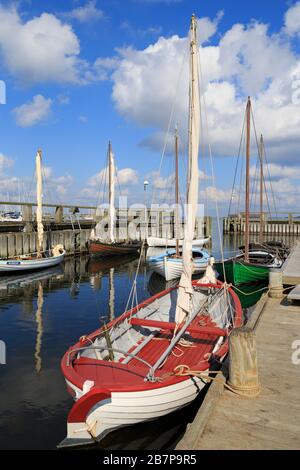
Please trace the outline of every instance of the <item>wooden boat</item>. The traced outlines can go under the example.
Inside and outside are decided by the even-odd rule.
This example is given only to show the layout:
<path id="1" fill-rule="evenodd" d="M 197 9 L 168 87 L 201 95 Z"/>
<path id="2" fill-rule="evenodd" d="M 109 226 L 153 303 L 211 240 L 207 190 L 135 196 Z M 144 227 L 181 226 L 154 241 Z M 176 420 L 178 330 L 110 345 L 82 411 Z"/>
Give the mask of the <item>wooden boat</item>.
<path id="1" fill-rule="evenodd" d="M 228 351 L 228 336 L 232 327 L 241 325 L 242 310 L 237 295 L 230 289 L 226 293 L 221 285 L 201 285 L 193 281 L 193 300 L 195 307 L 189 322 L 183 325 L 174 336 L 175 322 L 175 311 L 178 292 L 177 288 L 169 289 L 158 294 L 112 321 L 108 325 L 85 337 L 68 350 L 62 360 L 62 371 L 65 377 L 68 390 L 76 400 L 68 416 L 67 437 L 59 446 L 83 445 L 100 440 L 111 431 L 121 427 L 157 418 L 189 404 L 199 393 L 205 385 L 204 377 L 217 361 L 221 361 Z M 202 371 L 203 377 L 177 374 L 182 363 L 192 370 Z M 109 347 L 106 338 L 106 330 L 110 331 Z M 232 310 L 235 322 L 232 322 Z"/>
<path id="2" fill-rule="evenodd" d="M 115 239 L 114 227 L 115 221 L 115 176 L 115 167 L 114 156 L 111 144 L 109 141 L 107 159 L 108 157 L 109 183 L 109 203 L 108 226 L 108 240 L 104 239 L 102 231 L 103 230 L 102 223 L 98 223 L 91 233 L 90 239 L 87 244 L 89 253 L 94 256 L 113 256 L 126 255 L 134 253 L 138 253 L 141 247 L 142 243 L 138 241 L 122 242 L 116 242 Z"/>
<path id="3" fill-rule="evenodd" d="M 157 237 L 147 237 L 147 245 L 150 247 L 176 247 L 176 242 L 177 240 L 175 238 L 169 239 Z M 198 247 L 202 247 L 210 242 L 210 237 L 206 238 L 194 239 L 192 243 L 193 246 Z M 179 239 L 178 241 L 180 248 L 183 244 L 183 239 Z"/>
<path id="4" fill-rule="evenodd" d="M 258 247 L 249 243 L 250 200 L 250 139 L 251 117 L 252 113 L 251 106 L 251 100 L 249 96 L 246 108 L 246 179 L 245 206 L 245 244 L 242 248 L 242 253 L 237 255 L 222 262 L 215 263 L 215 267 L 222 279 L 232 283 L 237 286 L 246 283 L 268 280 L 269 268 L 281 268 L 283 261 L 280 256 L 276 256 L 273 251 L 268 247 L 260 248 L 263 244 L 263 236 L 262 232 L 263 222 L 263 168 L 263 139 L 261 135 L 259 156 L 260 154 L 260 168 L 261 166 L 260 178 L 260 246 Z"/>
<path id="5" fill-rule="evenodd" d="M 103 242 L 100 240 L 89 240 L 88 245 L 89 253 L 94 256 L 100 256 L 102 257 L 123 255 L 136 254 L 140 251 L 141 247 L 141 243 L 139 242 L 126 243 L 120 242 L 121 243 L 115 242 Z"/>
<path id="6" fill-rule="evenodd" d="M 178 257 L 175 250 L 167 250 L 166 252 L 157 256 L 149 257 L 147 261 L 150 269 L 157 273 L 163 277 L 168 281 L 175 279 L 180 278 L 183 270 L 183 265 L 182 252 L 180 252 Z M 210 257 L 209 253 L 204 250 L 193 248 L 192 251 L 192 258 L 191 262 L 193 267 L 193 274 L 201 273 L 205 271 L 208 265 Z"/>
<path id="7" fill-rule="evenodd" d="M 215 263 L 214 267 L 219 274 L 221 280 L 232 283 L 236 286 L 253 282 L 264 281 L 268 281 L 269 269 L 274 267 L 281 268 L 281 260 L 276 258 L 275 256 L 270 253 L 263 251 L 249 251 L 249 262 L 245 261 L 244 253 L 236 256 L 236 257 L 225 260 L 224 263 L 220 262 Z"/>
<path id="8" fill-rule="evenodd" d="M 183 245 L 183 243 L 178 237 L 174 241 L 174 246 L 176 246 L 176 250 L 168 250 L 157 256 L 151 256 L 146 259 L 150 268 L 150 269 L 159 274 L 168 281 L 179 278 L 181 276 L 183 269 L 183 263 L 182 252 L 179 247 Z M 191 241 L 192 251 L 192 257 L 191 261 L 193 268 L 193 274 L 204 272 L 208 265 L 210 256 L 207 252 L 194 246 L 198 241 L 194 239 Z M 178 172 L 178 136 L 176 128 L 175 137 L 175 209 L 175 228 L 177 235 L 179 232 L 179 195 Z M 165 243 L 171 242 L 172 244 L 173 239 L 171 240 L 165 240 Z M 148 236 L 147 240 L 148 246 L 151 241 Z M 198 173 L 198 163 L 195 169 Z M 189 161 L 191 157 L 191 153 L 189 157 Z M 160 241 L 164 239 L 156 239 Z"/>
<path id="9" fill-rule="evenodd" d="M 42 153 L 39 149 L 36 156 L 37 191 L 37 210 L 36 214 L 38 235 L 37 252 L 31 254 L 12 257 L 0 260 L 0 273 L 6 273 L 24 271 L 28 271 L 40 269 L 45 269 L 59 264 L 64 260 L 65 252 L 63 245 L 59 244 L 49 250 L 44 251 L 43 246 L 43 238 L 44 230 L 42 220 L 42 162 Z"/>
<path id="10" fill-rule="evenodd" d="M 133 302 L 136 297 L 136 275 L 127 304 L 133 303 L 131 308 L 104 326 L 88 336 L 84 336 L 64 354 L 61 365 L 68 389 L 76 401 L 68 415 L 67 436 L 60 446 L 82 445 L 100 440 L 112 430 L 133 424 L 155 419 L 188 405 L 204 387 L 209 373 L 221 362 L 228 350 L 228 337 L 233 327 L 241 325 L 242 308 L 237 296 L 227 285 L 219 283 L 204 283 L 192 280 L 191 254 L 198 196 L 198 159 L 200 128 L 198 50 L 196 35 L 197 22 L 194 14 L 191 21 L 190 54 L 189 142 L 190 166 L 187 202 L 189 206 L 182 257 L 183 269 L 178 286 L 164 291 L 135 306 Z"/>

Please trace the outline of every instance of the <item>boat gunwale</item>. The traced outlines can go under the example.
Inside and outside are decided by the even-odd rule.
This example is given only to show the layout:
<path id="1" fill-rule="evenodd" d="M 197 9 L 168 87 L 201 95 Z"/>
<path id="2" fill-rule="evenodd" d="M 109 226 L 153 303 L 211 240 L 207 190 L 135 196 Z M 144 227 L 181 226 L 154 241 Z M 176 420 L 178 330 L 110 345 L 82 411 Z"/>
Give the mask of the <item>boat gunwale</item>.
<path id="1" fill-rule="evenodd" d="M 103 332 L 104 326 L 85 336 L 83 340 L 76 343 L 67 350 L 61 361 L 61 370 L 66 380 L 82 390 L 85 380 L 75 370 L 73 364 L 77 351 L 73 351 L 77 348 L 87 346 L 98 336 Z M 131 392 L 148 390 L 154 388 L 159 388 L 174 384 L 191 378 L 188 376 L 170 376 L 169 379 L 163 382 L 145 382 L 140 384 L 136 384 L 131 386 L 126 384 L 126 386 L 122 385 L 110 386 L 109 389 L 112 392 L 122 392 L 127 391 Z M 176 286 L 165 290 L 147 299 L 132 309 L 125 312 L 107 325 L 105 327 L 114 326 L 123 321 L 130 316 L 136 313 L 156 300 L 179 288 Z M 242 308 L 238 296 L 231 287 L 228 287 L 228 291 L 234 303 L 235 313 L 233 328 L 241 326 L 242 322 Z M 204 288 L 208 289 L 211 288 L 222 289 L 224 284 L 217 280 L 217 284 L 202 284 L 197 281 L 192 282 L 193 287 Z M 213 355 L 215 359 L 220 360 L 228 351 L 228 334 L 226 339 L 216 354 Z M 206 370 L 210 368 L 211 363 L 207 360 L 199 365 L 199 369 Z M 102 363 L 107 365 L 107 361 L 102 360 L 98 360 L 99 365 Z M 116 364 L 122 367 L 122 362 Z M 99 387 L 99 384 L 95 384 L 95 387 Z"/>

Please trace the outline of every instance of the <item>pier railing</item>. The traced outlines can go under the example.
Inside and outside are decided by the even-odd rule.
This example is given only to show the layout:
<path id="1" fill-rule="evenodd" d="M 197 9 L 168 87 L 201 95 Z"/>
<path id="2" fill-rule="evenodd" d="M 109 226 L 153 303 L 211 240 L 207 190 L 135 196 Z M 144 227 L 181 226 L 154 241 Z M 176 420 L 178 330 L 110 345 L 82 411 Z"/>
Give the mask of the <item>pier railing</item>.
<path id="1" fill-rule="evenodd" d="M 264 212 L 262 215 L 263 227 L 262 234 L 273 235 L 300 235 L 300 212 L 284 212 L 270 213 Z M 241 212 L 237 214 L 231 214 L 223 219 L 223 233 L 245 233 L 245 212 Z M 250 215 L 250 234 L 260 234 L 260 214 L 256 212 L 252 212 Z"/>

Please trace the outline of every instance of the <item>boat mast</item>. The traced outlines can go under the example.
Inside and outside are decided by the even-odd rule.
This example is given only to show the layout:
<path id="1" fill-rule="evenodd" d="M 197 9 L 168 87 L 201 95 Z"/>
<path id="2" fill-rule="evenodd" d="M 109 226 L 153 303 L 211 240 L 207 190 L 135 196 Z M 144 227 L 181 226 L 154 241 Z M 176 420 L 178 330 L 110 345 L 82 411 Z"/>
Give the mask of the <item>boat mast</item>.
<path id="1" fill-rule="evenodd" d="M 178 133 L 177 128 L 176 126 L 175 133 L 175 205 L 176 203 L 175 212 L 175 217 L 176 237 L 176 256 L 179 257 L 179 191 L 178 170 Z"/>
<path id="2" fill-rule="evenodd" d="M 264 178 L 263 171 L 263 156 L 264 148 L 263 135 L 261 135 L 259 152 L 260 160 L 260 228 L 259 239 L 260 243 L 263 243 L 263 224 L 264 220 L 263 213 L 263 182 Z"/>
<path id="3" fill-rule="evenodd" d="M 41 257 L 43 249 L 43 239 L 44 229 L 42 221 L 42 151 L 38 149 L 36 156 L 36 164 L 37 186 L 37 205 L 36 216 L 37 226 L 38 238 L 37 253 L 37 257 Z"/>
<path id="4" fill-rule="evenodd" d="M 109 236 L 110 242 L 114 243 L 114 230 L 115 210 L 114 204 L 115 196 L 115 171 L 114 156 L 112 150 L 111 142 L 109 141 L 108 151 L 109 173 Z"/>
<path id="5" fill-rule="evenodd" d="M 200 105 L 199 82 L 198 56 L 197 33 L 197 22 L 194 14 L 191 19 L 190 36 L 190 59 L 189 74 L 190 78 L 189 87 L 189 128 L 188 137 L 189 141 L 188 150 L 189 165 L 188 176 L 187 207 L 187 213 L 184 237 L 183 246 L 183 269 L 178 288 L 178 295 L 176 311 L 176 323 L 180 324 L 186 319 L 190 312 L 191 308 L 191 299 L 193 291 L 192 284 L 192 242 L 194 237 L 195 223 L 198 199 L 198 182 L 199 178 L 198 159 L 200 132 Z"/>
<path id="6" fill-rule="evenodd" d="M 245 261 L 248 262 L 249 260 L 249 230 L 250 208 L 250 133 L 251 129 L 250 125 L 251 121 L 251 100 L 249 96 L 248 99 L 246 113 L 247 130 L 246 139 L 246 183 L 245 206 Z"/>

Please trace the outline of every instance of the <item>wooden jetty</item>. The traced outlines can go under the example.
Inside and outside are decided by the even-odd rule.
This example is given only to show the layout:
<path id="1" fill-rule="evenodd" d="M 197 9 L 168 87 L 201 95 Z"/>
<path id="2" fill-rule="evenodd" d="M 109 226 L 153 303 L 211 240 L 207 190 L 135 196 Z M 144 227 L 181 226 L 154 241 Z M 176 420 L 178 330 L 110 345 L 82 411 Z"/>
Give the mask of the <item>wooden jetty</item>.
<path id="1" fill-rule="evenodd" d="M 107 209 L 98 210 L 95 206 L 58 205 L 45 203 L 43 206 L 44 210 L 43 223 L 45 228 L 44 243 L 45 249 L 50 238 L 52 245 L 60 243 L 64 245 L 67 254 L 82 253 L 86 252 L 86 244 L 92 228 L 99 222 L 103 222 L 103 229 L 108 230 L 107 217 Z M 130 240 L 143 240 L 148 236 L 167 238 L 173 238 L 175 230 L 175 217 L 174 210 L 170 210 L 137 208 L 126 208 L 124 209 L 116 209 L 116 241 Z M 22 216 L 22 221 L 6 220 L 0 221 L 0 258 L 6 258 L 35 252 L 37 247 L 36 218 L 34 211 L 35 203 L 5 202 L 0 202 L 0 206 L 4 205 L 21 208 Z M 209 237 L 212 233 L 212 225 L 211 216 L 197 217 L 195 238 Z M 183 233 L 183 223 L 179 230 Z"/>
<path id="2" fill-rule="evenodd" d="M 292 304 L 285 299 L 270 298 L 266 294 L 257 305 L 249 325 L 255 331 L 258 359 L 259 380 L 261 384 L 261 394 L 254 398 L 242 398 L 223 386 L 226 381 L 227 371 L 224 366 L 221 380 L 211 385 L 201 406 L 193 422 L 189 425 L 185 434 L 182 439 L 177 445 L 176 450 L 214 449 L 227 450 L 295 449 L 300 450 L 300 397 L 299 393 L 300 385 L 300 364 L 292 358 L 295 351 L 295 341 L 300 339 L 300 304 Z M 300 263 L 297 268 L 300 272 Z"/>
<path id="3" fill-rule="evenodd" d="M 300 284 L 300 240 L 297 240 L 292 249 L 288 257 L 285 261 L 282 267 L 283 279 L 283 284 L 294 285 Z"/>
<path id="4" fill-rule="evenodd" d="M 275 235 L 288 236 L 290 235 L 295 236 L 300 235 L 300 213 L 292 212 L 288 213 L 282 212 L 278 212 L 276 215 L 264 213 L 262 217 L 263 226 L 262 233 L 265 235 Z M 242 213 L 229 215 L 223 219 L 223 233 L 238 233 L 243 234 L 245 231 L 246 220 L 245 219 L 245 212 L 240 212 Z M 260 214 L 256 213 L 250 213 L 249 230 L 250 234 L 260 234 Z"/>

